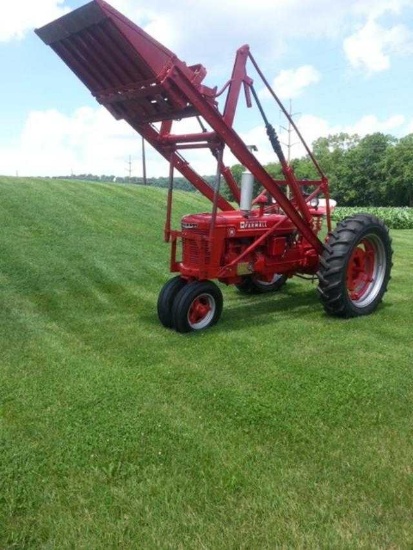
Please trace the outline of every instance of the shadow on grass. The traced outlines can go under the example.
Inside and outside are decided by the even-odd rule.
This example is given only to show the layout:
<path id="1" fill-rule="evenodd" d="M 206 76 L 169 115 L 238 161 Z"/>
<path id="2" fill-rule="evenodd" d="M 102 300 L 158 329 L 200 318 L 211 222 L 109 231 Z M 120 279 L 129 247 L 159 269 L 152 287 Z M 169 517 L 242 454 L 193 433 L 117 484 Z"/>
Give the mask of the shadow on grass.
<path id="1" fill-rule="evenodd" d="M 225 329 L 238 330 L 258 325 L 262 326 L 276 322 L 283 322 L 312 316 L 320 321 L 331 323 L 341 323 L 357 319 L 357 317 L 348 319 L 327 314 L 324 309 L 318 297 L 315 286 L 304 289 L 303 285 L 291 283 L 278 292 L 261 295 L 249 296 L 239 294 L 232 296 L 226 305 L 224 301 L 223 321 Z M 392 307 L 392 302 L 385 301 L 378 304 L 377 313 Z M 365 318 L 364 315 L 358 318 Z"/>
<path id="2" fill-rule="evenodd" d="M 246 296 L 235 292 L 235 296 L 228 301 L 227 306 L 224 311 L 226 328 L 230 328 L 234 330 L 242 329 L 259 324 L 262 325 L 270 323 L 274 323 L 274 315 L 279 315 L 279 321 L 286 321 L 286 316 L 290 319 L 311 315 L 316 311 L 323 315 L 323 309 L 319 301 L 314 286 L 304 291 L 297 291 L 298 286 L 292 284 L 278 292 L 261 295 L 256 295 Z"/>

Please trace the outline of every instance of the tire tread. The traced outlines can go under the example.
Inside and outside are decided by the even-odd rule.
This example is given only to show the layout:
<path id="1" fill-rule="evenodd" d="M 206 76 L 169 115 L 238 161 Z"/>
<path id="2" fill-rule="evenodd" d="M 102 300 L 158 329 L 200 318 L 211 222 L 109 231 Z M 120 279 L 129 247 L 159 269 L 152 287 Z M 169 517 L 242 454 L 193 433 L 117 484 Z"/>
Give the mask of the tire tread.
<path id="1" fill-rule="evenodd" d="M 326 312 L 339 317 L 352 317 L 371 313 L 378 305 L 387 289 L 392 265 L 392 255 L 391 240 L 388 229 L 381 220 L 370 214 L 361 213 L 354 216 L 346 218 L 339 223 L 335 229 L 328 234 L 326 244 L 320 260 L 319 269 L 317 273 L 319 281 L 318 294 Z M 384 246 L 387 261 L 385 274 L 382 286 L 377 297 L 370 305 L 360 309 L 349 299 L 345 280 L 345 272 L 348 259 L 358 242 L 370 232 L 380 238 Z"/>

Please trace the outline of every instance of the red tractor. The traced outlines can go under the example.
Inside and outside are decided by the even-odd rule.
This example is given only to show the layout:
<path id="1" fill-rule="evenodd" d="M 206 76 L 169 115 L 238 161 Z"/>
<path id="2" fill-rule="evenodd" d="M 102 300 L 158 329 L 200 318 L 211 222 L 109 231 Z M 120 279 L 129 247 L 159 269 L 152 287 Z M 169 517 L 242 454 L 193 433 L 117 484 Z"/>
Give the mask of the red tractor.
<path id="1" fill-rule="evenodd" d="M 95 0 L 36 31 L 43 41 L 55 51 L 89 89 L 98 102 L 106 107 L 116 119 L 124 119 L 170 163 L 165 240 L 171 243 L 171 271 L 178 274 L 164 285 L 158 297 L 158 316 L 164 326 L 183 332 L 205 329 L 219 321 L 224 300 L 221 291 L 213 280 L 234 285 L 243 293 L 265 293 L 279 290 L 289 278 L 295 275 L 319 279 L 318 293 L 325 310 L 330 314 L 343 317 L 353 317 L 373 313 L 387 289 L 392 263 L 391 240 L 386 226 L 377 218 L 368 214 L 360 214 L 342 220 L 333 231 L 331 225 L 332 201 L 330 201 L 328 181 L 290 116 L 270 86 L 246 45 L 237 51 L 231 78 L 220 91 L 202 84 L 207 72 L 201 64 L 188 66 L 174 54 L 102 0 Z M 298 179 L 284 157 L 276 132 L 267 119 L 252 79 L 247 72 L 247 65 L 251 67 L 285 115 L 301 140 L 320 178 L 310 181 Z M 273 179 L 233 127 L 240 91 L 244 90 L 247 107 L 256 106 L 261 114 L 268 138 L 280 163 L 284 179 Z M 171 229 L 171 217 L 175 170 L 181 173 L 195 188 L 212 202 L 212 212 L 188 215 L 183 218 L 180 230 Z M 211 185 L 192 168 L 182 155 L 182 150 L 207 149 L 216 160 L 215 184 Z M 226 146 L 245 168 L 240 186 L 235 180 L 229 168 L 224 164 L 223 156 Z M 181 134 L 173 133 L 173 121 L 190 118 L 199 122 L 199 131 Z M 221 193 L 222 179 L 232 193 L 234 201 L 230 202 Z M 329 233 L 323 243 L 318 236 L 325 218 Z M 226 98 L 223 109 L 219 110 L 218 99 L 224 93 Z M 261 187 L 256 197 L 252 195 L 257 183 Z"/>

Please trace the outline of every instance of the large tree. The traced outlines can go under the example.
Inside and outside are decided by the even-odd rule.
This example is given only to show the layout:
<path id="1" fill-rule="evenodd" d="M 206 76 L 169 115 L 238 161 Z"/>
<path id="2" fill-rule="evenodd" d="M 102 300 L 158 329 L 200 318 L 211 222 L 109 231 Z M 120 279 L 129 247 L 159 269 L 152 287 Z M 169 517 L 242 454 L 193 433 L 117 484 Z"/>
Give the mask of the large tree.
<path id="1" fill-rule="evenodd" d="M 398 206 L 413 206 L 413 134 L 409 134 L 399 140 L 397 144 L 386 151 L 384 162 L 384 168 L 386 175 L 385 197 L 387 205 Z"/>

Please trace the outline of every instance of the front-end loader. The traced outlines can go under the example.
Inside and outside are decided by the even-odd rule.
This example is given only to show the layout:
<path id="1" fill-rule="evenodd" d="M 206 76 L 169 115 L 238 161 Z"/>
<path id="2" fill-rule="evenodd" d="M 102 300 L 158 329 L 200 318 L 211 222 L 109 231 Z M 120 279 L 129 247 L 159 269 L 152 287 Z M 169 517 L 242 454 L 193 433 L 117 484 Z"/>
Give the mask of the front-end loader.
<path id="1" fill-rule="evenodd" d="M 333 230 L 331 217 L 334 203 L 330 198 L 328 179 L 302 137 L 292 118 L 270 86 L 247 45 L 238 48 L 230 79 L 220 90 L 203 84 L 207 70 L 200 64 L 188 66 L 169 50 L 103 0 L 93 1 L 36 31 L 42 40 L 53 49 L 88 88 L 97 101 L 117 119 L 123 119 L 169 162 L 169 183 L 164 234 L 171 247 L 170 271 L 175 274 L 160 290 L 157 307 L 159 320 L 164 326 L 180 332 L 199 331 L 219 321 L 223 305 L 223 294 L 215 281 L 236 287 L 242 293 L 267 293 L 278 291 L 290 277 L 318 278 L 318 292 L 326 313 L 342 317 L 355 317 L 372 313 L 381 301 L 388 285 L 392 263 L 392 248 L 388 230 L 382 221 L 371 215 L 361 213 L 343 220 Z M 315 180 L 298 179 L 284 155 L 277 135 L 264 110 L 255 82 L 260 82 L 296 131 L 319 176 Z M 248 107 L 255 107 L 260 115 L 274 153 L 280 164 L 283 178 L 272 177 L 234 127 L 235 114 L 242 94 Z M 189 214 L 183 217 L 179 229 L 173 229 L 171 223 L 175 172 L 179 172 L 212 203 L 211 212 Z M 195 171 L 184 157 L 185 151 L 204 148 L 215 159 L 216 171 L 213 186 Z M 224 162 L 224 151 L 228 149 L 245 169 L 239 185 Z M 198 132 L 175 133 L 175 121 L 192 118 L 199 126 Z M 230 202 L 221 192 L 223 180 L 234 198 Z M 327 226 L 327 238 L 319 238 L 323 223 Z"/>

